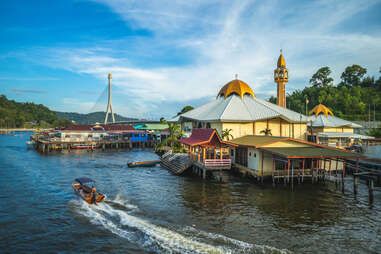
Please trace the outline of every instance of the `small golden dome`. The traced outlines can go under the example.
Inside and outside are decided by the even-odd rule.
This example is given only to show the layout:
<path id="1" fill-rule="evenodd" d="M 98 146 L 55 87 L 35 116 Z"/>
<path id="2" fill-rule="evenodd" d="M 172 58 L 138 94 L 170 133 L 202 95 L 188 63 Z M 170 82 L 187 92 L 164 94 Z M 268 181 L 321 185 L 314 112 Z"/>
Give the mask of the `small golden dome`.
<path id="1" fill-rule="evenodd" d="M 223 97 L 226 98 L 232 94 L 236 94 L 240 96 L 242 99 L 245 94 L 253 95 L 251 96 L 255 97 L 255 95 L 250 86 L 241 80 L 236 79 L 231 81 L 222 87 L 217 96 L 217 97 L 221 96 L 225 96 Z"/>
<path id="2" fill-rule="evenodd" d="M 319 114 L 323 113 L 326 116 L 328 116 L 329 113 L 331 116 L 335 116 L 334 115 L 331 110 L 322 104 L 320 102 L 320 104 L 314 107 L 309 113 L 309 115 L 315 114 L 316 118 Z"/>
<path id="3" fill-rule="evenodd" d="M 277 67 L 280 68 L 284 68 L 286 67 L 286 63 L 284 58 L 282 54 L 280 54 L 280 55 L 277 62 Z"/>

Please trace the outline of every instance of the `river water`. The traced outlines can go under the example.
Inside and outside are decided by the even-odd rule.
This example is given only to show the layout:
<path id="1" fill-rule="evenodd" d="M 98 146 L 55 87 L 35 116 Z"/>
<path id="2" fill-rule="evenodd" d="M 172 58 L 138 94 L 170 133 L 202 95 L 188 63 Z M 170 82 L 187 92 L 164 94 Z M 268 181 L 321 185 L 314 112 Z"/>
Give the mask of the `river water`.
<path id="1" fill-rule="evenodd" d="M 306 183 L 292 192 L 284 187 L 260 186 L 249 180 L 231 176 L 228 183 L 219 183 L 190 176 L 175 176 L 159 166 L 148 168 L 128 168 L 125 163 L 130 160 L 152 160 L 158 158 L 151 150 L 63 153 L 41 155 L 35 151 L 26 149 L 25 142 L 30 137 L 25 133 L 16 136 L 0 135 L 0 252 L 13 253 L 223 253 L 381 253 L 381 192 L 377 186 L 373 204 L 369 203 L 366 185 L 360 184 L 358 198 L 353 197 L 351 178 L 347 179 L 345 195 L 336 189 L 334 184 L 314 184 Z M 87 176 L 97 181 L 96 188 L 107 195 L 106 202 L 96 206 L 87 204 L 74 194 L 71 184 L 75 177 Z"/>

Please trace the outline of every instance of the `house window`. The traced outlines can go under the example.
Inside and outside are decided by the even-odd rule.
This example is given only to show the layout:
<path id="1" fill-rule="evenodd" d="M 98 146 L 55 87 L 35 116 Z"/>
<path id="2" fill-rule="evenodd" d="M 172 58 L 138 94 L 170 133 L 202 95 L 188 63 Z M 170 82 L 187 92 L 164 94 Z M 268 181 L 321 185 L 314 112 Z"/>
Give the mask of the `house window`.
<path id="1" fill-rule="evenodd" d="M 254 153 L 254 157 L 256 158 L 256 153 Z"/>
<path id="2" fill-rule="evenodd" d="M 209 122 L 206 124 L 206 128 L 211 128 L 211 124 Z"/>
<path id="3" fill-rule="evenodd" d="M 234 150 L 232 148 L 230 151 L 231 156 L 234 156 Z"/>
<path id="4" fill-rule="evenodd" d="M 249 152 L 249 156 L 251 156 L 251 152 Z"/>

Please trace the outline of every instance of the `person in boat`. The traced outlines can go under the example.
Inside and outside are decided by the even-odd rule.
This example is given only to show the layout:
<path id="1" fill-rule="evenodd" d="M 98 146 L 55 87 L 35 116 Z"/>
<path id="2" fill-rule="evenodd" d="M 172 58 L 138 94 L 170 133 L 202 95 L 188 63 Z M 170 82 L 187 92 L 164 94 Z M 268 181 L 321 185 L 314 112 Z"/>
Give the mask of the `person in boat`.
<path id="1" fill-rule="evenodd" d="M 93 186 L 91 190 L 91 203 L 94 204 L 96 203 L 97 197 L 96 188 Z"/>

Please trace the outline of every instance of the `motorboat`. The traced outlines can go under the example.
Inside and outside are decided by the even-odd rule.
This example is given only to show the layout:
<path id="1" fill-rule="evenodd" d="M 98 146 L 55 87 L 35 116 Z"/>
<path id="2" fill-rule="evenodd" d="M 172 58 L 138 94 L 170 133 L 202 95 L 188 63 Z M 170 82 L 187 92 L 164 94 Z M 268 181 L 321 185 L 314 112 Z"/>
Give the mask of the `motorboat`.
<path id="1" fill-rule="evenodd" d="M 154 166 L 159 163 L 160 163 L 160 160 L 156 160 L 154 161 L 150 161 L 134 162 L 129 162 L 127 163 L 128 167 L 132 168 L 133 167 L 149 167 Z"/>
<path id="2" fill-rule="evenodd" d="M 95 182 L 95 181 L 89 178 L 85 177 L 80 177 L 82 178 L 76 178 L 74 183 L 73 181 L 72 186 L 75 192 L 89 204 L 94 204 L 102 202 L 106 197 L 105 195 L 97 191 L 96 190 L 94 186 Z M 91 187 L 88 186 L 91 185 Z"/>

